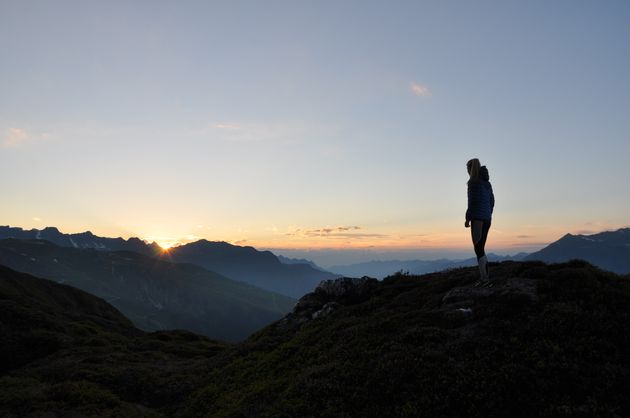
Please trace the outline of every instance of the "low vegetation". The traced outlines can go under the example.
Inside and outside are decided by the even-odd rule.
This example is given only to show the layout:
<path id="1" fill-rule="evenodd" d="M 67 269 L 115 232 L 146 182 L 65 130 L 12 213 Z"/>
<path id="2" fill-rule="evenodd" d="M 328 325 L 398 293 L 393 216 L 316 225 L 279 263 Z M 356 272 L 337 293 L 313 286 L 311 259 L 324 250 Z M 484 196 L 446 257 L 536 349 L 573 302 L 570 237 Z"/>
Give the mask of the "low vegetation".
<path id="1" fill-rule="evenodd" d="M 144 333 L 111 318 L 115 327 L 95 320 L 64 317 L 64 313 L 11 302 L 12 296 L 1 290 L 3 340 L 11 336 L 14 348 L 24 347 L 26 355 L 14 364 L 4 364 L 4 375 L 0 379 L 0 414 L 22 416 L 47 411 L 56 415 L 230 417 L 327 417 L 554 416 L 630 416 L 630 278 L 607 273 L 581 261 L 550 265 L 537 262 L 491 264 L 491 273 L 496 282 L 493 288 L 472 288 L 477 272 L 467 268 L 420 276 L 397 274 L 379 282 L 356 282 L 357 290 L 335 295 L 316 292 L 302 299 L 292 314 L 251 336 L 243 343 L 227 345 L 183 331 Z M 20 317 L 24 323 L 38 323 L 18 339 L 16 324 Z"/>

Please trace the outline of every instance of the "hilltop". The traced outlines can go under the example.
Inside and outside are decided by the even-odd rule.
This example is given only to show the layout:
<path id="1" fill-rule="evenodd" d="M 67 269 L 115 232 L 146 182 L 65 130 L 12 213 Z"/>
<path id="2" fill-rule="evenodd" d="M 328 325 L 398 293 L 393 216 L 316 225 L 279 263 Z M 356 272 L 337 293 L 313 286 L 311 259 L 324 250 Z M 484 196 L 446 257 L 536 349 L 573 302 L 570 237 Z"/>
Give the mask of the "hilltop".
<path id="1" fill-rule="evenodd" d="M 104 414 L 111 408 L 138 408 L 144 416 L 283 417 L 313 417 L 568 416 L 626 416 L 630 414 L 630 323 L 630 278 L 605 272 L 583 262 L 549 265 L 539 262 L 506 262 L 491 265 L 491 274 L 497 281 L 493 288 L 475 288 L 476 268 L 465 268 L 420 276 L 399 274 L 383 279 L 341 279 L 322 282 L 313 293 L 303 296 L 290 314 L 238 344 L 223 345 L 186 333 L 186 337 L 126 336 L 118 333 L 114 344 L 103 338 L 96 353 L 88 352 L 85 341 L 77 341 L 73 348 L 15 368 L 0 380 L 0 413 L 33 414 L 44 410 Z M 127 372 L 113 360 L 121 358 L 134 367 Z M 174 338 L 181 340 L 182 355 L 172 349 Z M 71 389 L 72 396 L 65 396 L 59 386 Z M 14 321 L 3 321 L 3 327 L 11 328 Z M 140 355 L 142 349 L 150 349 L 151 356 Z"/>

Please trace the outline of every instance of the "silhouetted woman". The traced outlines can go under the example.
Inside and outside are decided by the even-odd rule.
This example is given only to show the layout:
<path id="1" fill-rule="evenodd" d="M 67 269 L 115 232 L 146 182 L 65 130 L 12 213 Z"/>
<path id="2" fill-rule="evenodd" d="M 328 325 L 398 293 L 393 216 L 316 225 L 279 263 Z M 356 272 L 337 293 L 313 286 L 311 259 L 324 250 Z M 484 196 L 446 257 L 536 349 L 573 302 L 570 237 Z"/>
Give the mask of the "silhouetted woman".
<path id="1" fill-rule="evenodd" d="M 467 161 L 467 168 L 470 178 L 468 182 L 468 208 L 466 212 L 465 228 L 471 227 L 471 234 L 480 272 L 480 280 L 475 284 L 478 286 L 485 286 L 490 285 L 487 264 L 487 258 L 485 252 L 485 245 L 491 224 L 492 215 L 495 201 L 492 187 L 489 181 L 489 174 L 486 166 L 480 166 L 479 160 L 475 158 Z"/>

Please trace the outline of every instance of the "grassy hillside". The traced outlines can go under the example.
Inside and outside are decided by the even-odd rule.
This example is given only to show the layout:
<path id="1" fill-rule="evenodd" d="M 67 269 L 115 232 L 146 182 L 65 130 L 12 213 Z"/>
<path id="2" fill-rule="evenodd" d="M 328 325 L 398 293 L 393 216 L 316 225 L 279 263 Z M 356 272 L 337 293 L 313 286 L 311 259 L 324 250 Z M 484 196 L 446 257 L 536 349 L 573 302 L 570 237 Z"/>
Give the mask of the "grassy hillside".
<path id="1" fill-rule="evenodd" d="M 226 354 L 227 359 L 209 375 L 208 384 L 198 390 L 184 409 L 184 416 L 355 417 L 521 416 L 628 416 L 630 412 L 630 296 L 629 280 L 603 272 L 582 262 L 550 266 L 539 263 L 504 263 L 492 266 L 492 275 L 499 280 L 495 288 L 483 289 L 471 287 L 476 278 L 476 269 L 464 269 L 422 276 L 397 275 L 382 282 L 366 282 L 341 297 L 315 293 L 303 299 L 289 318 L 273 325 Z"/>
<path id="2" fill-rule="evenodd" d="M 0 416 L 163 416 L 171 405 L 177 405 L 202 382 L 197 370 L 205 365 L 208 359 L 225 349 L 226 345 L 189 332 L 179 331 L 165 331 L 145 333 L 137 329 L 113 307 L 102 300 L 78 289 L 0 267 Z"/>
<path id="3" fill-rule="evenodd" d="M 630 416 L 630 278 L 604 272 L 580 261 L 548 266 L 539 262 L 491 264 L 494 288 L 475 288 L 476 268 L 467 268 L 421 276 L 395 275 L 382 281 L 349 279 L 328 282 L 300 300 L 292 313 L 239 344 L 223 345 L 189 333 L 126 334 L 93 324 L 94 336 L 75 337 L 69 345 L 11 369 L 0 381 L 0 415 L 10 412 L 21 416 L 49 410 L 107 415 L 112 408 L 122 416 L 249 417 L 431 417 L 452 416 L 495 417 L 567 416 Z M 11 329 L 17 321 L 2 321 L 4 329 Z"/>

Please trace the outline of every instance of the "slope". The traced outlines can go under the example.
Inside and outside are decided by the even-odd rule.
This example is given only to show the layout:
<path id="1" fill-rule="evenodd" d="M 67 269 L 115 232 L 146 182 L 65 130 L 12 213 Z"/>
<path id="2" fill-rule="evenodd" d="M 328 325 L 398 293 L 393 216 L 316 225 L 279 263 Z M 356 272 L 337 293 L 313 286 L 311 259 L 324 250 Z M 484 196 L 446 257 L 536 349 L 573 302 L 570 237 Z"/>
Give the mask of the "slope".
<path id="1" fill-rule="evenodd" d="M 342 279 L 322 283 L 314 292 L 304 296 L 290 314 L 241 343 L 225 347 L 194 335 L 165 332 L 130 337 L 112 331 L 103 339 L 102 327 L 92 326 L 96 333 L 83 340 L 74 339 L 74 346 L 16 368 L 0 379 L 0 415 L 55 415 L 226 417 L 444 417 L 629 416 L 630 408 L 630 278 L 607 273 L 583 262 L 549 265 L 538 262 L 508 262 L 491 265 L 495 288 L 473 288 L 477 273 L 474 267 L 420 276 L 396 275 L 381 281 L 370 279 Z M 2 325 L 11 328 L 17 320 Z"/>
<path id="2" fill-rule="evenodd" d="M 249 285 L 231 280 L 197 266 L 173 263 L 148 257 L 132 252 L 111 252 L 60 247 L 43 240 L 30 241 L 9 239 L 0 241 L 0 263 L 17 270 L 71 285 L 103 298 L 116 307 L 140 328 L 147 330 L 170 329 L 186 329 L 218 339 L 233 341 L 239 340 L 286 314 L 294 306 L 294 300 L 278 294 L 274 294 Z"/>
<path id="3" fill-rule="evenodd" d="M 252 247 L 246 247 L 234 246 L 224 242 L 211 242 L 204 239 L 196 242 L 172 248 L 169 252 L 171 258 L 179 262 L 195 264 L 237 280 L 240 280 L 258 287 L 293 297 L 298 298 L 314 289 L 320 281 L 336 278 L 338 275 L 318 270 L 307 264 L 284 264 L 272 253 L 268 251 L 258 251 Z"/>
<path id="4" fill-rule="evenodd" d="M 0 416 L 165 416 L 157 411 L 179 402 L 201 383 L 196 372 L 212 357 L 225 349 L 226 345 L 183 331 L 163 331 L 147 334 L 137 329 L 113 307 L 101 299 L 75 288 L 41 279 L 0 266 Z"/>
<path id="5" fill-rule="evenodd" d="M 302 298 L 292 314 L 249 339 L 236 350 L 228 352 L 224 365 L 215 369 L 204 388 L 200 389 L 185 407 L 184 416 L 292 417 L 382 417 L 501 416 L 520 417 L 543 416 L 627 416 L 630 412 L 630 400 L 626 395 L 630 390 L 630 284 L 627 279 L 603 272 L 584 263 L 547 266 L 541 263 L 506 263 L 492 266 L 492 274 L 499 281 L 494 288 L 471 288 L 477 276 L 474 268 L 420 276 L 397 275 L 380 282 L 370 279 L 349 279 L 325 283 L 313 293 Z"/>

